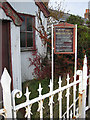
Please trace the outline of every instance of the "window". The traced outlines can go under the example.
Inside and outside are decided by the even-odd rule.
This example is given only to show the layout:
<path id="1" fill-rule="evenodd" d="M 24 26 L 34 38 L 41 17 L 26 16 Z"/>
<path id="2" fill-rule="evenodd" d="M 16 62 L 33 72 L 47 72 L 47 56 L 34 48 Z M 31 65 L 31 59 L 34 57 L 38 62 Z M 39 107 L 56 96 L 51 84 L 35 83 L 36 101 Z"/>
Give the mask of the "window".
<path id="1" fill-rule="evenodd" d="M 21 27 L 20 28 L 20 42 L 21 48 L 31 48 L 35 49 L 35 31 L 33 27 L 34 25 L 35 27 L 35 17 L 33 16 L 28 15 L 24 14 L 20 14 L 20 15 L 24 21 L 23 22 Z"/>

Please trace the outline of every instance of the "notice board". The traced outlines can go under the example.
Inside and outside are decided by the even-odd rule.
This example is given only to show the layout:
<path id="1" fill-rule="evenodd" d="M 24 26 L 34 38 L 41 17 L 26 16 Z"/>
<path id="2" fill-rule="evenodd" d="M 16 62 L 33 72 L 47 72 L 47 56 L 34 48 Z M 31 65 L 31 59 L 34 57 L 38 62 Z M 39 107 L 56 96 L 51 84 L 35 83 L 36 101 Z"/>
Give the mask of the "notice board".
<path id="1" fill-rule="evenodd" d="M 71 24 L 65 23 L 61 23 L 63 24 L 54 25 L 54 49 L 55 47 L 54 52 L 56 54 L 74 54 L 75 52 L 75 26 Z"/>

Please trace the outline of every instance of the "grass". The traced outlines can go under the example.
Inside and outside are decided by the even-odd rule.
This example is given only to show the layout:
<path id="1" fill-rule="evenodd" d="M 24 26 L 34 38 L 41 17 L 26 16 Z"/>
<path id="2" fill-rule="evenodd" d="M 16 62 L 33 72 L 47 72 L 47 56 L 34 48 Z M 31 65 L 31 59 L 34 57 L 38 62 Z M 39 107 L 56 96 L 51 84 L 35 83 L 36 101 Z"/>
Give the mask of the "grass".
<path id="1" fill-rule="evenodd" d="M 34 80 L 28 81 L 23 83 L 23 97 L 22 95 L 21 99 L 16 99 L 16 103 L 19 104 L 24 102 L 25 100 L 25 96 L 24 96 L 27 85 L 29 87 L 29 91 L 31 92 L 30 96 L 30 100 L 35 98 L 39 96 L 37 89 L 39 88 L 39 84 L 40 82 L 43 89 L 42 91 L 42 95 L 48 93 L 50 89 L 49 89 L 48 85 L 50 84 L 50 80 L 49 79 L 46 79 L 42 80 Z M 58 94 L 57 94 L 55 95 L 54 96 L 54 102 L 53 106 L 54 110 L 54 118 L 57 118 L 58 116 L 59 108 L 58 110 L 59 106 L 58 108 L 59 104 L 58 99 Z M 44 105 L 42 106 L 45 106 L 44 111 L 43 109 L 44 114 L 44 118 L 49 118 L 50 109 L 48 103 L 49 105 L 49 98 L 46 98 L 44 101 Z M 34 103 L 32 106 L 32 114 L 33 112 L 32 118 L 39 118 L 39 112 L 37 112 L 38 107 L 38 103 Z M 66 110 L 66 101 L 67 101 L 65 96 L 66 94 L 66 90 L 62 92 L 64 93 L 62 94 L 64 99 L 63 98 L 62 102 L 63 114 Z M 24 108 L 20 110 L 19 110 L 18 114 L 18 118 L 23 118 L 25 114 L 25 110 Z M 55 79 L 54 82 L 54 90 L 58 88 L 59 87 L 58 84 L 58 79 Z M 64 75 L 64 77 L 62 79 L 63 83 L 62 81 L 62 86 L 66 85 L 66 81 L 65 78 L 66 80 L 66 75 Z M 70 105 L 72 102 L 72 94 L 70 97 Z M 73 92 L 73 91 L 71 88 L 70 91 L 71 95 Z"/>
<path id="2" fill-rule="evenodd" d="M 48 93 L 49 91 L 49 87 L 47 86 L 51 83 L 48 82 L 51 82 L 47 79 L 43 79 L 45 80 L 32 80 L 24 82 L 22 86 L 23 90 L 23 95 L 20 99 L 16 99 L 16 103 L 19 104 L 25 102 L 25 100 L 26 100 L 24 95 L 26 91 L 26 87 L 28 86 L 29 90 L 31 93 L 29 98 L 30 100 L 35 98 L 39 96 L 37 89 L 39 88 L 39 84 L 40 82 L 43 89 L 42 90 L 42 95 Z M 37 111 L 38 107 L 38 103 L 34 103 L 32 106 L 32 110 L 33 116 L 34 118 L 38 118 L 39 117 L 39 113 Z M 21 109 L 20 111 L 19 109 L 18 116 L 19 118 L 23 118 L 24 117 L 23 113 L 24 115 L 25 109 Z M 50 100 L 46 99 L 44 101 L 44 106 L 47 106 L 48 109 L 48 101 Z M 44 109 L 44 113 L 48 114 L 47 108 L 45 111 Z"/>

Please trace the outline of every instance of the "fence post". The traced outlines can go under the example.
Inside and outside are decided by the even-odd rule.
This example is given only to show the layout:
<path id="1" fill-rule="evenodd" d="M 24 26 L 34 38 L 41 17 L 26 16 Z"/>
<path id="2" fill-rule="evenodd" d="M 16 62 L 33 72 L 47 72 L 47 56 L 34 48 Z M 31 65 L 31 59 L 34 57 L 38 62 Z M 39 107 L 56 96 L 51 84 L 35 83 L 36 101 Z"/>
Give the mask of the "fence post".
<path id="1" fill-rule="evenodd" d="M 86 110 L 86 97 L 87 83 L 87 59 L 86 54 L 84 58 L 83 72 L 82 86 L 82 90 L 83 94 L 82 97 L 82 118 L 85 118 Z"/>
<path id="2" fill-rule="evenodd" d="M 6 118 L 12 118 L 12 111 L 11 98 L 11 78 L 7 70 L 6 69 L 5 67 L 4 70 L 4 71 L 1 78 L 1 83 L 3 91 L 3 104 L 4 108 L 6 111 Z"/>
<path id="3" fill-rule="evenodd" d="M 79 88 L 79 117 L 82 118 L 82 70 L 78 70 L 77 73 L 78 76 L 79 74 L 79 81 L 80 79 Z"/>

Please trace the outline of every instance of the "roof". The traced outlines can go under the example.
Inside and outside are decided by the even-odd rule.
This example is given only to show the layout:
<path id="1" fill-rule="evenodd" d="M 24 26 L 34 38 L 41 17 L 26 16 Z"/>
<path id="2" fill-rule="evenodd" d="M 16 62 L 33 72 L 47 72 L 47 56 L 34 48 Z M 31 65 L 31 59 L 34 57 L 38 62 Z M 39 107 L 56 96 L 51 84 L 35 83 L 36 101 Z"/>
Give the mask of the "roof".
<path id="1" fill-rule="evenodd" d="M 42 1 L 43 0 L 34 0 L 36 5 L 38 6 L 43 13 L 45 17 L 49 17 L 50 11 L 49 13 L 48 9 Z"/>
<path id="2" fill-rule="evenodd" d="M 4 11 L 6 15 L 10 17 L 15 25 L 18 26 L 22 25 L 22 21 L 23 21 L 19 14 L 17 13 L 9 3 L 9 2 L 6 1 L 8 0 L 0 0 L 0 6 Z M 46 17 L 50 16 L 49 15 L 49 12 L 47 8 L 41 0 L 34 0 L 36 5 L 38 6 L 45 16 Z"/>
<path id="3" fill-rule="evenodd" d="M 5 0 L 0 0 L 0 6 L 4 11 L 6 15 L 10 17 L 16 26 L 18 26 L 22 25 L 22 21 L 23 21 L 19 14 L 15 11 L 11 5 Z"/>
<path id="4" fill-rule="evenodd" d="M 63 12 L 65 11 L 60 11 L 52 9 L 49 9 L 50 13 L 51 13 L 50 16 L 54 19 L 61 21 L 65 21 L 69 18 L 67 17 L 70 17 L 71 14 L 67 13 Z"/>

